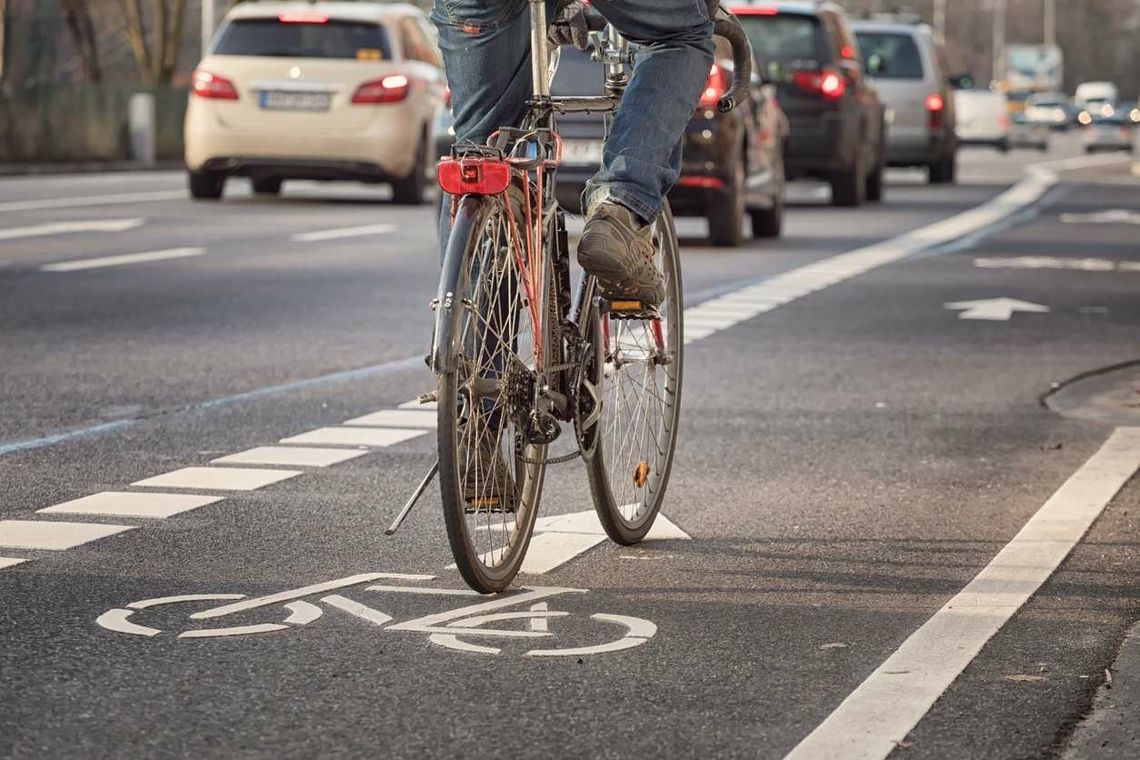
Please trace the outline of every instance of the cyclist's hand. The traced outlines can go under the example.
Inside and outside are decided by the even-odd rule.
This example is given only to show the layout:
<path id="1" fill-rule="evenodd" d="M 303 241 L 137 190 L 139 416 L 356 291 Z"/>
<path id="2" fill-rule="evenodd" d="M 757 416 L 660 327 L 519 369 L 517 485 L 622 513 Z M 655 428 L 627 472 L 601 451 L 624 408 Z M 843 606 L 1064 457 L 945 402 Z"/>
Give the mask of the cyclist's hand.
<path id="1" fill-rule="evenodd" d="M 589 28 L 587 20 L 588 5 L 581 0 L 574 0 L 556 14 L 549 28 L 548 36 L 551 43 L 557 46 L 572 44 L 577 48 L 584 51 L 589 49 Z"/>

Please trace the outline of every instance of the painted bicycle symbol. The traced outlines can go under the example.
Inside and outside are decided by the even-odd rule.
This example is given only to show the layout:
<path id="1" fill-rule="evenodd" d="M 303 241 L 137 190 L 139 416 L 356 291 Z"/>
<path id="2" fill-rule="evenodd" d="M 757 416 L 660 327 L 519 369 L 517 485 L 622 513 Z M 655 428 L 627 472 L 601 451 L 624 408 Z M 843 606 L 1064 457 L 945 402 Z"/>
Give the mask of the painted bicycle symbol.
<path id="1" fill-rule="evenodd" d="M 556 587 L 529 587 L 489 599 L 472 591 L 421 585 L 401 585 L 397 583 L 435 581 L 435 576 L 414 574 L 366 573 L 250 599 L 241 594 L 190 594 L 142 600 L 103 613 L 95 620 L 99 626 L 115 632 L 148 637 L 171 634 L 182 640 L 255 635 L 296 629 L 321 619 L 329 607 L 389 632 L 426 634 L 431 644 L 468 653 L 499 654 L 503 649 L 484 642 L 506 639 L 549 639 L 556 635 L 550 629 L 551 621 L 570 617 L 570 612 L 549 609 L 549 600 L 559 596 L 589 593 L 583 589 Z M 594 612 L 589 618 L 610 636 L 599 643 L 563 648 L 531 648 L 523 656 L 582 656 L 630 649 L 646 643 L 658 631 L 655 624 L 642 618 Z M 191 628 L 174 633 L 137 622 L 136 616 L 154 608 L 210 602 L 227 602 L 187 615 L 193 625 L 259 610 L 283 608 L 275 622 L 251 623 L 221 627 Z M 386 613 L 336 592 L 351 588 L 370 593 L 483 600 L 401 622 Z M 618 638 L 611 638 L 615 628 L 622 631 Z"/>

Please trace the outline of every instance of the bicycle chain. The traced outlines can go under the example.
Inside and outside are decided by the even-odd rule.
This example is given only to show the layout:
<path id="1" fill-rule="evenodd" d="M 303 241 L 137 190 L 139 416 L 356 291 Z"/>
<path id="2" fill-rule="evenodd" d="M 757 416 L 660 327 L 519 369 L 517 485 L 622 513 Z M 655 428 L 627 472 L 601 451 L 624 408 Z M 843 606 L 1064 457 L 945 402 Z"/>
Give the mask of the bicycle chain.
<path id="1" fill-rule="evenodd" d="M 542 460 L 522 458 L 518 460 L 526 464 L 555 465 L 569 462 L 581 456 L 581 451 L 579 450 L 572 453 L 553 458 L 544 459 Z"/>

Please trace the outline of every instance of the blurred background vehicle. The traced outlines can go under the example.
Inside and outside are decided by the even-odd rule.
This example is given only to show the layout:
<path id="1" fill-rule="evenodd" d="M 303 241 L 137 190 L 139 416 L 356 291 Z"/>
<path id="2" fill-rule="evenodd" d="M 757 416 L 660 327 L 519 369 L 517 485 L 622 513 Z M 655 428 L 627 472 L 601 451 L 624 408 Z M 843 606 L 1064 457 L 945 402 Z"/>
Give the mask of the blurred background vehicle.
<path id="1" fill-rule="evenodd" d="M 1086 153 L 1093 153 L 1103 151 L 1123 151 L 1134 154 L 1134 137 L 1137 127 L 1128 113 L 1121 109 L 1107 116 L 1096 113 L 1092 114 L 1089 123 L 1082 128 L 1082 142 Z"/>
<path id="2" fill-rule="evenodd" d="M 1094 108 L 1105 103 L 1115 103 L 1119 98 L 1119 93 L 1115 83 L 1104 81 L 1095 81 L 1078 84 L 1074 92 L 1073 102 L 1076 106 L 1084 110 L 1090 110 L 1090 105 Z"/>
<path id="3" fill-rule="evenodd" d="M 1043 125 L 1055 131 L 1068 131 L 1075 115 L 1072 111 L 1071 103 L 1065 94 L 1060 92 L 1050 92 L 1032 94 L 1026 99 L 1025 116 L 1030 123 Z"/>
<path id="4" fill-rule="evenodd" d="M 866 200 L 879 201 L 883 193 L 883 173 L 886 162 L 885 110 L 876 89 L 860 62 L 857 42 L 842 9 L 831 2 L 799 2 L 725 3 L 728 8 L 740 18 L 766 80 L 776 83 L 778 100 L 791 125 L 785 152 L 785 168 L 788 178 L 813 177 L 830 183 L 834 206 L 859 206 Z"/>
<path id="5" fill-rule="evenodd" d="M 683 137 L 683 164 L 680 178 L 668 197 L 676 215 L 704 216 L 708 222 L 710 242 L 718 246 L 736 246 L 742 242 L 743 224 L 747 216 L 753 236 L 760 238 L 778 237 L 782 230 L 785 190 L 783 155 L 788 123 L 776 100 L 774 87 L 757 76 L 746 104 L 728 113 L 719 113 L 715 104 L 732 84 L 732 60 L 729 45 L 718 39 L 714 62 L 706 87 Z M 560 202 L 570 210 L 581 211 L 580 195 L 590 177 L 599 169 L 603 152 L 604 121 L 608 116 L 600 114 L 565 114 L 558 119 L 563 139 L 563 163 L 559 171 L 557 192 Z M 602 92 L 604 71 L 586 52 L 564 47 L 552 90 L 554 95 L 596 95 Z"/>
<path id="6" fill-rule="evenodd" d="M 1049 148 L 1050 127 L 1045 124 L 1031 120 L 1027 114 L 1023 112 L 1012 114 L 1010 118 L 1010 131 L 1009 140 L 1011 147 L 1020 148 L 1032 148 L 1042 152 L 1047 152 Z"/>
<path id="7" fill-rule="evenodd" d="M 1011 144 L 1010 136 L 1011 122 L 1007 96 L 1003 93 L 990 90 L 974 89 L 962 89 L 953 91 L 957 118 L 957 132 L 958 140 L 961 145 L 994 147 L 1001 152 L 1008 152 Z"/>
<path id="8" fill-rule="evenodd" d="M 358 2 L 245 2 L 229 11 L 209 51 L 194 72 L 185 124 L 185 160 L 194 199 L 220 199 L 227 176 L 249 176 L 256 193 L 276 194 L 287 179 L 344 180 L 391 184 L 396 203 L 417 204 L 424 200 L 428 177 L 434 166 L 432 125 L 443 105 L 446 86 L 435 31 L 423 12 L 411 5 Z"/>
<path id="9" fill-rule="evenodd" d="M 879 94 L 890 114 L 886 145 L 886 157 L 888 166 L 921 166 L 926 168 L 931 183 L 953 182 L 955 178 L 957 145 L 955 130 L 955 110 L 944 54 L 936 44 L 929 26 L 885 21 L 854 21 L 851 25 L 857 39 L 865 70 L 872 76 Z"/>

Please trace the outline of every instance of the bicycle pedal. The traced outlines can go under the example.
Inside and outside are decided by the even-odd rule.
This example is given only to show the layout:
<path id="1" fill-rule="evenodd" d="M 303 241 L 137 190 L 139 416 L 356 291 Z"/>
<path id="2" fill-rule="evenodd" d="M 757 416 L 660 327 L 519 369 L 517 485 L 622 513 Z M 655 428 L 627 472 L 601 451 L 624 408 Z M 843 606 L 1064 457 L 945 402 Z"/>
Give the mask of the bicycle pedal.
<path id="1" fill-rule="evenodd" d="M 608 303 L 610 318 L 626 320 L 658 320 L 662 318 L 656 307 L 648 306 L 638 300 L 613 300 Z"/>
<path id="2" fill-rule="evenodd" d="M 437 391 L 431 391 L 419 395 L 417 398 L 417 404 L 424 405 L 434 403 L 437 401 Z"/>

